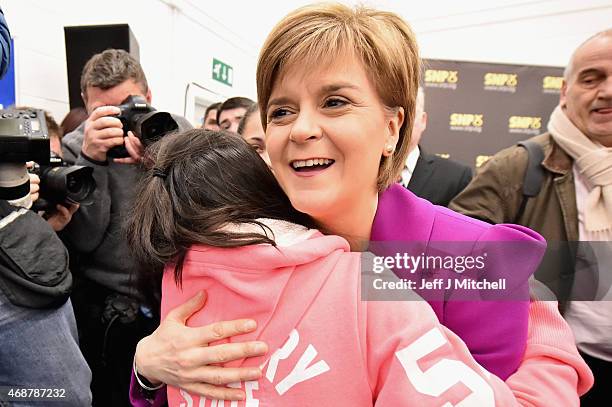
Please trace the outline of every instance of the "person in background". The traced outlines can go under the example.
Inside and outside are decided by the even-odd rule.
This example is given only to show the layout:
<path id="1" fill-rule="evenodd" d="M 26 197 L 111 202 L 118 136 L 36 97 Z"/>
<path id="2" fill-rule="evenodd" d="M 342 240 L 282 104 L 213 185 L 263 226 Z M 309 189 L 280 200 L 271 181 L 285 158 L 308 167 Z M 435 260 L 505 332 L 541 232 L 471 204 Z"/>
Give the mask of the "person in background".
<path id="1" fill-rule="evenodd" d="M 401 174 L 400 183 L 416 195 L 437 205 L 448 206 L 451 200 L 468 185 L 472 177 L 472 169 L 465 165 L 449 159 L 445 159 L 425 152 L 419 144 L 423 133 L 426 129 L 428 117 L 427 113 L 424 109 L 425 105 L 425 95 L 423 89 L 419 87 L 416 104 L 415 121 L 412 131 L 408 156 L 406 160 L 406 165 Z"/>
<path id="2" fill-rule="evenodd" d="M 86 109 L 82 107 L 78 107 L 70 110 L 66 115 L 62 121 L 60 125 L 61 131 L 61 137 L 72 132 L 84 122 L 87 120 L 88 116 Z"/>
<path id="3" fill-rule="evenodd" d="M 595 375 L 595 387 L 581 399 L 583 406 L 600 406 L 609 404 L 612 381 L 612 233 L 612 28 L 590 37 L 575 50 L 565 70 L 559 105 L 554 110 L 549 121 L 547 132 L 531 139 L 541 150 L 544 156 L 542 163 L 535 163 L 542 176 L 537 195 L 527 200 L 523 193 L 523 186 L 528 166 L 528 153 L 523 147 L 515 146 L 502 150 L 490 159 L 464 191 L 451 202 L 450 208 L 470 216 L 494 223 L 516 222 L 536 230 L 552 243 L 569 242 L 576 248 L 561 246 L 562 251 L 557 251 L 547 269 L 554 274 L 541 276 L 561 300 L 565 318 L 573 329 L 578 348 Z"/>
<path id="4" fill-rule="evenodd" d="M 255 102 L 248 98 L 244 97 L 232 97 L 223 102 L 217 111 L 217 122 L 220 129 L 231 131 L 235 133 L 237 132 L 238 126 L 247 109 L 255 103 Z"/>
<path id="5" fill-rule="evenodd" d="M 206 130 L 219 130 L 219 126 L 217 120 L 217 114 L 218 110 L 221 105 L 221 101 L 210 105 L 206 109 L 202 121 L 202 128 Z"/>
<path id="6" fill-rule="evenodd" d="M 544 242 L 538 234 L 518 225 L 492 225 L 461 215 L 417 197 L 396 182 L 405 164 L 413 122 L 421 66 L 416 40 L 409 26 L 396 14 L 363 7 L 350 8 L 340 4 L 318 4 L 301 8 L 291 13 L 275 26 L 262 47 L 257 68 L 257 88 L 267 147 L 275 176 L 294 208 L 312 217 L 322 232 L 341 236 L 349 242 L 352 251 L 373 250 L 376 256 L 398 254 L 387 242 L 421 242 L 426 245 L 447 241 L 478 242 Z M 526 287 L 521 287 L 522 297 L 516 301 L 429 301 L 441 323 L 463 339 L 477 361 L 506 382 L 520 401 L 526 403 L 536 400 L 553 405 L 577 405 L 578 397 L 593 384 L 590 372 L 578 354 L 570 332 L 553 303 L 529 302 Z M 142 376 L 158 384 L 163 382 L 207 396 L 234 400 L 245 397 L 243 390 L 213 386 L 241 380 L 243 370 L 208 365 L 243 358 L 250 345 L 238 347 L 239 339 L 231 340 L 233 352 L 215 345 L 218 339 L 244 332 L 248 329 L 233 322 L 217 322 L 196 328 L 185 327 L 185 321 L 204 301 L 193 301 L 165 319 L 154 333 L 138 343 L 134 364 Z M 491 268 L 509 278 L 531 273 L 529 259 L 502 251 L 501 260 Z M 542 375 L 543 369 L 553 369 L 556 374 Z M 223 335 L 210 336 L 215 329 Z M 172 338 L 186 338 L 179 343 Z"/>
<path id="7" fill-rule="evenodd" d="M 261 117 L 259 109 L 259 105 L 256 103 L 247 109 L 238 126 L 237 133 L 241 135 L 255 150 L 261 157 L 265 161 L 268 166 L 270 166 L 270 160 L 266 149 L 265 140 L 265 133 L 261 121 Z"/>

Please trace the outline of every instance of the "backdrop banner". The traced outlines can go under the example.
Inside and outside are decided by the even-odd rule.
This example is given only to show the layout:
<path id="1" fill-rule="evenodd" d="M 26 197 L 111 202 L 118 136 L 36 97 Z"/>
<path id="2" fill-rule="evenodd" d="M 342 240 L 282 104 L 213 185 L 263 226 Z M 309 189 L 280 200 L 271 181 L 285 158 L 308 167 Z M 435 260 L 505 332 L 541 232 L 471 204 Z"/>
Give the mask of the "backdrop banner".
<path id="1" fill-rule="evenodd" d="M 424 63 L 423 85 L 425 93 L 425 109 L 428 114 L 428 124 L 421 143 L 425 150 L 466 164 L 476 168 L 483 164 L 489 157 L 502 149 L 544 132 L 550 115 L 558 103 L 563 77 L 563 68 L 557 67 L 512 65 L 426 59 Z"/>

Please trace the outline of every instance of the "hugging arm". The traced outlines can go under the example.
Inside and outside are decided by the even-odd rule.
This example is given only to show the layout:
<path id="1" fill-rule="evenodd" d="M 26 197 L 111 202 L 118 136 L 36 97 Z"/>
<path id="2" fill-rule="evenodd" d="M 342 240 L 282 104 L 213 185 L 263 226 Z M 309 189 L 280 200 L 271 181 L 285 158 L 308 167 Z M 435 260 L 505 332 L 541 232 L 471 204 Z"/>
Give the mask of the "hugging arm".
<path id="1" fill-rule="evenodd" d="M 241 381 L 256 380 L 261 376 L 261 370 L 253 367 L 235 368 L 225 368 L 218 365 L 234 360 L 261 355 L 267 353 L 267 345 L 262 342 L 229 343 L 211 346 L 207 345 L 213 342 L 254 331 L 256 327 L 255 321 L 246 319 L 219 322 L 201 327 L 186 327 L 186 320 L 205 305 L 206 293 L 200 293 L 184 304 L 172 310 L 162 322 L 156 331 L 139 342 L 136 349 L 135 362 L 139 374 L 153 384 L 165 383 L 184 389 L 190 393 L 221 400 L 243 400 L 245 395 L 243 390 L 224 387 L 229 383 Z M 165 389 L 159 389 L 156 394 L 149 394 L 141 389 L 136 381 L 132 380 L 130 394 L 133 404 L 137 406 L 158 405 L 165 400 Z M 147 399 L 154 400 L 148 403 Z"/>

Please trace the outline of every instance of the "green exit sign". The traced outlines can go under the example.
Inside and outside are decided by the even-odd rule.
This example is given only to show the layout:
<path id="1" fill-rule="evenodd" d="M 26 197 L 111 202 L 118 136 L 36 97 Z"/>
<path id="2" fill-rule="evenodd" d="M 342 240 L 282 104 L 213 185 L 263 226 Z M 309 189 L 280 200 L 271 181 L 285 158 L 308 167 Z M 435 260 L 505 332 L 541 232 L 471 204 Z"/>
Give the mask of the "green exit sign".
<path id="1" fill-rule="evenodd" d="M 212 79 L 232 87 L 233 81 L 233 68 L 229 65 L 228 65 L 221 61 L 213 58 L 212 73 Z"/>

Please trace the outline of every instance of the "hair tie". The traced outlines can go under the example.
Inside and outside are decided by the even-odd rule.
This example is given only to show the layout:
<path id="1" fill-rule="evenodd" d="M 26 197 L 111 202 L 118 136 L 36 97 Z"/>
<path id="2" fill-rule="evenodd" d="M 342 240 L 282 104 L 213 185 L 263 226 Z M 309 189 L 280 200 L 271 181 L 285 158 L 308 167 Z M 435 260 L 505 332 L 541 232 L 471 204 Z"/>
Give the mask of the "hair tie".
<path id="1" fill-rule="evenodd" d="M 154 177 L 158 177 L 164 179 L 166 179 L 167 175 L 168 175 L 166 170 L 165 172 L 163 169 L 159 168 L 155 167 L 157 168 L 153 168 L 152 174 Z"/>

